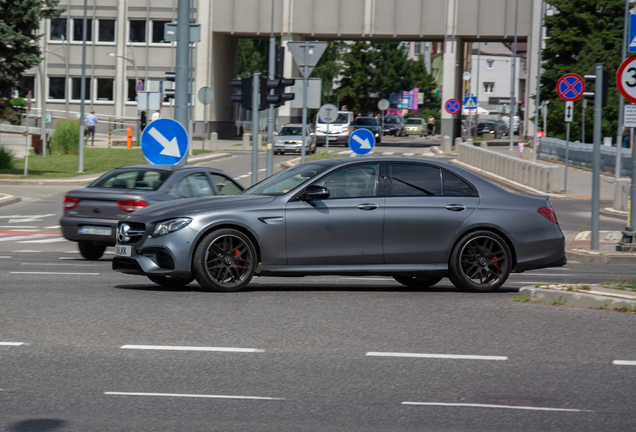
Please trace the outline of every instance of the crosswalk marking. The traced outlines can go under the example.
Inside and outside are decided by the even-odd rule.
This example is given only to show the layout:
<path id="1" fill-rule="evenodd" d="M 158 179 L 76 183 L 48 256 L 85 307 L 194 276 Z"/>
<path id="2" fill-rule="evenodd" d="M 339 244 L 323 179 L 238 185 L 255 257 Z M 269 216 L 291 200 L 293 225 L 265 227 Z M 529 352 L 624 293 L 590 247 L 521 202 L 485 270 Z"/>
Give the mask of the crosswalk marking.
<path id="1" fill-rule="evenodd" d="M 68 241 L 64 238 L 53 238 L 49 239 L 45 239 L 33 240 L 21 241 L 15 242 L 20 244 L 27 243 L 51 243 L 60 242 L 64 242 Z"/>

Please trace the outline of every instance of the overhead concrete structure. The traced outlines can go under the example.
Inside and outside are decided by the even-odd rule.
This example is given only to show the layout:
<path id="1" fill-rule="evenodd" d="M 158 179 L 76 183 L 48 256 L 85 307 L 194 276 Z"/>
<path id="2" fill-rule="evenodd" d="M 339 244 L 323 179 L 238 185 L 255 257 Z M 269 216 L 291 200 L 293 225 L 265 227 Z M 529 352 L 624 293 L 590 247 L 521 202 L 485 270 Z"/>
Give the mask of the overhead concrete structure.
<path id="1" fill-rule="evenodd" d="M 373 40 L 445 42 L 442 99 L 456 98 L 462 100 L 462 80 L 464 52 L 468 44 L 478 41 L 511 42 L 514 34 L 515 0 L 274 0 L 274 33 L 284 45 L 291 40 Z M 166 71 L 174 71 L 174 44 L 164 40 L 163 25 L 165 21 L 176 21 L 176 0 L 159 3 L 145 0 L 89 0 L 89 17 L 92 21 L 92 39 L 88 47 L 89 104 L 100 116 L 135 117 L 134 92 L 129 88 L 136 78 L 144 80 L 147 91 L 157 91 Z M 201 25 L 202 40 L 194 46 L 194 92 L 205 86 L 212 87 L 215 96 L 204 120 L 203 106 L 196 101 L 194 117 L 200 128 L 203 121 L 210 123 L 209 132 L 217 131 L 222 138 L 234 134 L 235 105 L 230 100 L 232 89 L 230 82 L 236 75 L 238 38 L 267 38 L 270 33 L 272 0 L 195 0 L 192 18 Z M 76 38 L 83 4 L 81 0 L 61 0 L 59 7 L 67 10 L 58 20 L 43 22 L 41 30 L 46 36 L 40 40 L 43 49 L 55 52 L 56 56 L 46 54 L 44 73 L 47 77 L 45 92 L 36 84 L 36 105 L 38 95 L 47 94 L 48 110 L 78 111 L 79 103 L 75 97 L 81 65 L 81 42 Z M 519 1 L 518 42 L 530 41 L 530 50 L 536 50 L 532 28 L 533 22 L 537 23 L 539 0 Z M 285 76 L 300 77 L 288 51 L 285 60 Z M 450 116 L 442 109 L 442 134 L 451 134 Z M 298 114 L 283 106 L 278 114 L 284 118 L 292 118 Z M 533 79 L 528 79 L 526 94 L 534 94 Z M 530 76 L 536 67 L 531 55 L 527 65 Z M 163 108 L 163 117 L 171 117 L 172 109 Z M 35 76 L 36 68 L 27 75 Z M 535 112 L 529 105 L 526 112 Z"/>

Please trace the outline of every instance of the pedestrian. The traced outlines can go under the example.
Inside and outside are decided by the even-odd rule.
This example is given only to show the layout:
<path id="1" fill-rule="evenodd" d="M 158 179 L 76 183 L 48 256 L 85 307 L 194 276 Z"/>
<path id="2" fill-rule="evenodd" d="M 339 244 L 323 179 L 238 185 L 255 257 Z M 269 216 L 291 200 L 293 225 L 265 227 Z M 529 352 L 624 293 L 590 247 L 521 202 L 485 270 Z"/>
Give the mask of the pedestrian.
<path id="1" fill-rule="evenodd" d="M 631 134 L 631 129 L 629 128 L 623 128 L 622 139 L 622 148 L 630 148 Z"/>
<path id="2" fill-rule="evenodd" d="M 435 119 L 435 117 L 430 114 L 427 120 L 428 134 L 429 136 L 434 135 Z"/>
<path id="3" fill-rule="evenodd" d="M 151 122 L 155 122 L 154 121 L 162 118 L 159 110 L 157 110 L 152 114 L 151 118 Z"/>
<path id="4" fill-rule="evenodd" d="M 94 144 L 95 132 L 95 128 L 97 121 L 98 123 L 98 118 L 95 114 L 95 110 L 92 110 L 91 113 L 86 116 L 85 121 L 85 126 L 87 131 L 87 135 L 86 137 L 87 141 L 91 136 L 91 143 L 92 147 Z"/>
<path id="5" fill-rule="evenodd" d="M 538 126 L 536 136 L 536 143 L 535 147 L 538 155 L 540 142 L 541 138 L 545 136 L 545 134 L 541 126 Z M 522 158 L 521 154 L 523 150 L 523 147 L 524 143 L 520 139 L 519 144 L 520 148 L 519 149 L 520 154 L 520 158 Z M 533 140 L 532 137 L 526 144 L 531 145 Z M 531 146 L 530 148 L 530 152 L 534 151 Z"/>

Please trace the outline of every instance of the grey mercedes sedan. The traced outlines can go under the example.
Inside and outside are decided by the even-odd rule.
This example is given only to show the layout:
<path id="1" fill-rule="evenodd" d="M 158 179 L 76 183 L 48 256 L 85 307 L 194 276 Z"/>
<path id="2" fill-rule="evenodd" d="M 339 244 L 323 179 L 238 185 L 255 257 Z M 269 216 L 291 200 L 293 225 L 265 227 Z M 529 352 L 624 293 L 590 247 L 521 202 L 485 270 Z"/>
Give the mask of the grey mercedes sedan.
<path id="1" fill-rule="evenodd" d="M 146 276 L 155 283 L 166 286 L 185 285 L 196 279 L 203 289 L 224 292 L 242 290 L 254 276 L 357 275 L 388 275 L 409 287 L 428 287 L 447 276 L 457 288 L 469 291 L 492 291 L 502 286 L 511 273 L 566 264 L 565 241 L 554 212 L 547 197 L 531 197 L 509 192 L 461 168 L 445 163 L 420 160 L 385 158 L 348 158 L 310 162 L 279 172 L 237 195 L 186 199 L 156 204 L 128 215 L 118 223 L 116 253 L 112 268 L 123 273 Z"/>

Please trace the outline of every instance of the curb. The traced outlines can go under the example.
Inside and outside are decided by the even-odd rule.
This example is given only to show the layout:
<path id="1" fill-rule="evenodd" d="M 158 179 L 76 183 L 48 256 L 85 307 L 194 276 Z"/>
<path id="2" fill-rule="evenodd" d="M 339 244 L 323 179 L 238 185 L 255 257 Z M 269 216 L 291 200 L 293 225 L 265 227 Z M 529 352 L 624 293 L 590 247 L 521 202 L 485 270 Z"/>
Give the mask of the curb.
<path id="1" fill-rule="evenodd" d="M 21 201 L 21 197 L 11 196 L 13 195 L 4 194 L 0 193 L 0 207 L 6 206 L 9 205 L 20 202 Z"/>
<path id="2" fill-rule="evenodd" d="M 566 249 L 566 258 L 569 260 L 575 260 L 575 261 L 587 264 L 632 264 L 636 263 L 636 253 L 622 252 L 611 252 L 607 253 L 596 251 L 591 251 L 583 249 L 576 249 L 570 250 Z"/>
<path id="3" fill-rule="evenodd" d="M 607 207 L 609 208 L 604 208 L 600 209 L 600 214 L 606 216 L 620 219 L 624 219 L 626 220 L 628 215 L 626 211 L 617 210 L 613 208 Z"/>
<path id="4" fill-rule="evenodd" d="M 549 303 L 558 302 L 568 306 L 583 308 L 620 309 L 626 308 L 636 310 L 636 300 L 626 299 L 612 296 L 584 293 L 575 291 L 555 290 L 531 287 L 528 286 L 520 288 L 519 295 L 525 297 L 529 297 L 532 302 Z"/>

